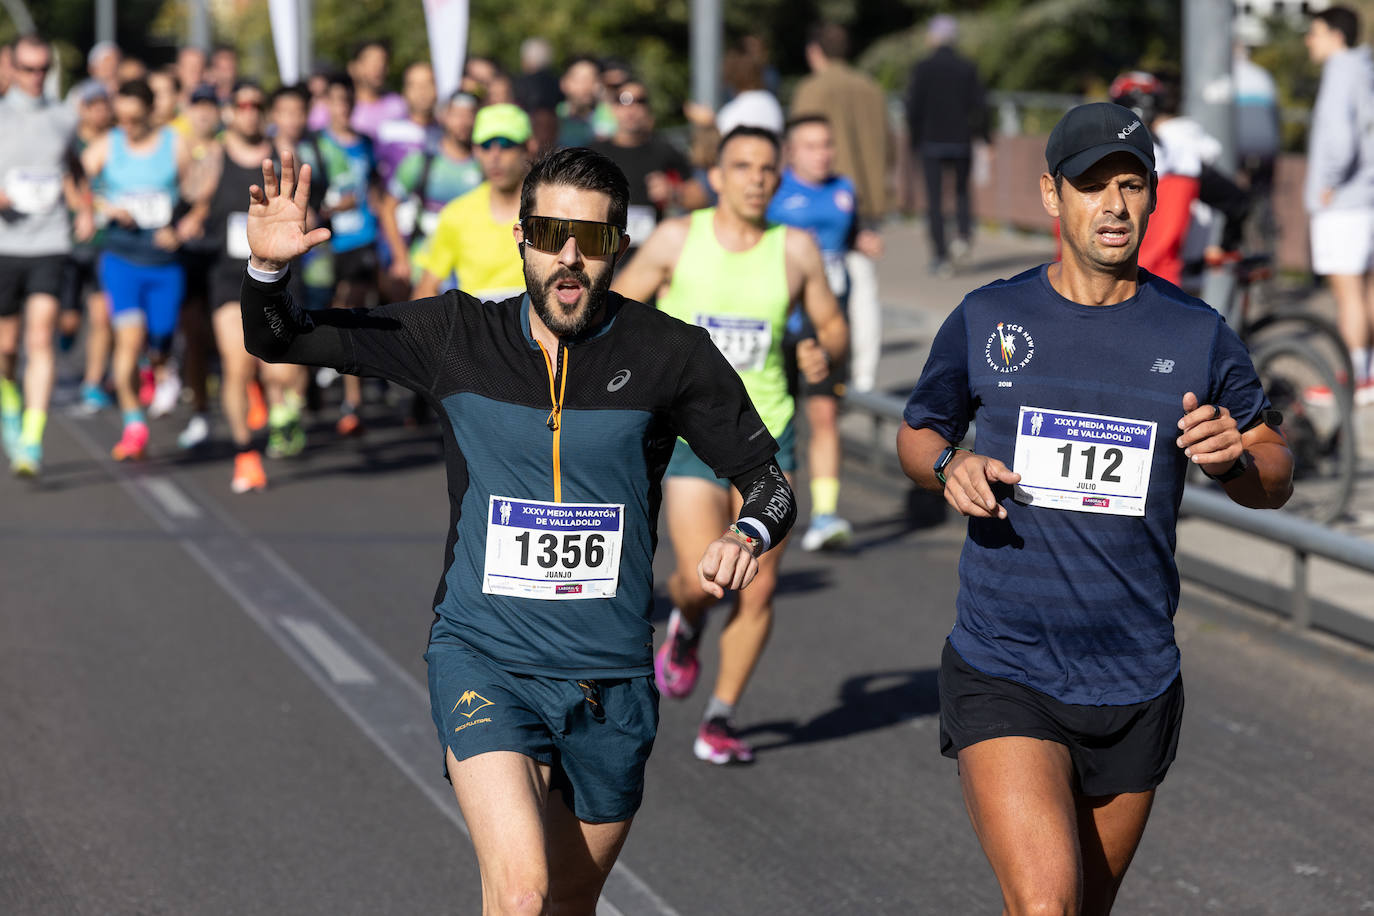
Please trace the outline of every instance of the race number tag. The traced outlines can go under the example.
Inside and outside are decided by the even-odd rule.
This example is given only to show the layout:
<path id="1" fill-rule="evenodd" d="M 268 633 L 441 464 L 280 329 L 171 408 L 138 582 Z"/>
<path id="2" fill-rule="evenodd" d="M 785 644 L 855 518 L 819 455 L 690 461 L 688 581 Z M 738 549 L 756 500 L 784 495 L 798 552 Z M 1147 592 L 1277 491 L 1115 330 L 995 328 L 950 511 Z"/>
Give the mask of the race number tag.
<path id="1" fill-rule="evenodd" d="M 643 205 L 630 205 L 627 211 L 627 222 L 626 233 L 630 238 L 633 245 L 641 245 L 649 238 L 657 224 L 657 211 L 653 206 Z"/>
<path id="2" fill-rule="evenodd" d="M 1015 485 L 1015 499 L 1022 504 L 1065 510 L 1132 516 L 1144 516 L 1157 430 L 1156 422 L 1022 406 L 1020 410 L 1014 456 L 1013 470 L 1021 475 L 1021 481 Z"/>
<path id="3" fill-rule="evenodd" d="M 53 170 L 14 168 L 6 174 L 4 188 L 12 209 L 21 214 L 30 215 L 46 213 L 54 209 L 60 198 L 62 190 L 62 177 L 59 171 Z"/>
<path id="4" fill-rule="evenodd" d="M 431 211 L 425 210 L 420 212 L 417 220 L 421 236 L 427 238 L 433 238 L 438 228 L 440 213 Z"/>
<path id="5" fill-rule="evenodd" d="M 138 228 L 146 230 L 156 230 L 169 225 L 172 221 L 173 209 L 173 199 L 170 193 L 163 191 L 129 192 L 118 199 L 117 205 L 128 212 Z"/>
<path id="6" fill-rule="evenodd" d="M 695 323 L 709 332 L 712 341 L 737 372 L 761 370 L 764 366 L 772 343 L 772 325 L 768 320 L 728 316 L 700 315 L 695 316 Z"/>
<path id="7" fill-rule="evenodd" d="M 249 246 L 247 230 L 248 220 L 248 213 L 237 212 L 229 214 L 226 224 L 226 253 L 229 258 L 236 260 L 247 260 L 251 253 Z"/>
<path id="8" fill-rule="evenodd" d="M 485 593 L 536 599 L 552 600 L 614 597 L 617 591 L 624 518 L 623 504 L 582 504 L 530 501 L 493 495 L 490 499 L 483 589 Z"/>
<path id="9" fill-rule="evenodd" d="M 419 205 L 415 197 L 407 197 L 397 203 L 395 210 L 395 218 L 398 231 L 403 239 L 409 239 L 414 233 L 416 227 Z"/>
<path id="10" fill-rule="evenodd" d="M 848 294 L 849 286 L 849 279 L 844 254 L 836 252 L 825 252 L 823 256 L 824 269 L 829 286 L 833 294 L 838 298 L 842 298 Z"/>

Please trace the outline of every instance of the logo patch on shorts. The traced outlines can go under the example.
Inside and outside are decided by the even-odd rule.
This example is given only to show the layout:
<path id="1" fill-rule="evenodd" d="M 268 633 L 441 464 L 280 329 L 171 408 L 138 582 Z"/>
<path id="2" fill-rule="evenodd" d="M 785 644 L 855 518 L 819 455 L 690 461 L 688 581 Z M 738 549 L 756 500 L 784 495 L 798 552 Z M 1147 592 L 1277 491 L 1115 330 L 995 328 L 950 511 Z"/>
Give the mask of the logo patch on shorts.
<path id="1" fill-rule="evenodd" d="M 478 711 L 494 704 L 474 691 L 470 690 L 463 693 L 451 712 L 461 712 L 466 718 L 471 719 Z"/>

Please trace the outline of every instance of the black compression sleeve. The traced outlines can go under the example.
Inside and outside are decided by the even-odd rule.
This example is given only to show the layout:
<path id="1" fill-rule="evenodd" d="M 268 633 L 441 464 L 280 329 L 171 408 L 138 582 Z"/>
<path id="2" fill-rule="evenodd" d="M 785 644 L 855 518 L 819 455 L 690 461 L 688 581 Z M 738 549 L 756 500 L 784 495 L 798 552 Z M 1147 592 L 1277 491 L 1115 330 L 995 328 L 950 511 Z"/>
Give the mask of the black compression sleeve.
<path id="1" fill-rule="evenodd" d="M 796 519 L 797 509 L 793 492 L 776 460 L 771 458 L 767 462 L 745 472 L 731 477 L 731 482 L 743 496 L 743 502 L 740 512 L 740 520 L 754 520 L 763 525 L 767 532 L 770 548 L 780 543 L 787 535 Z"/>
<path id="2" fill-rule="evenodd" d="M 240 299 L 245 348 L 253 355 L 270 362 L 284 362 L 303 365 L 328 366 L 342 370 L 351 359 L 350 349 L 337 327 L 318 324 L 310 313 L 296 304 L 287 289 L 287 275 L 272 283 L 264 283 L 244 273 Z"/>

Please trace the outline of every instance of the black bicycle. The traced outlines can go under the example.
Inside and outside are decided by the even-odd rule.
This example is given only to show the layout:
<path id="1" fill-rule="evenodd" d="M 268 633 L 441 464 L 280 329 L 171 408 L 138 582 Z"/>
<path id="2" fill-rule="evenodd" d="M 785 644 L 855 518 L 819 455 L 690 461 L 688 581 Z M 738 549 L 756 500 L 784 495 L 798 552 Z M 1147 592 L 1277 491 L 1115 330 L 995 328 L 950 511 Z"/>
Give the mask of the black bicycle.
<path id="1" fill-rule="evenodd" d="M 1231 270 L 1235 282 L 1227 318 L 1251 352 L 1252 359 L 1272 406 L 1284 414 L 1282 431 L 1294 456 L 1295 492 L 1284 509 L 1323 524 L 1335 521 L 1345 513 L 1353 493 L 1358 463 L 1354 403 L 1354 374 L 1349 354 L 1334 323 L 1307 310 L 1279 305 L 1275 296 L 1271 308 L 1256 316 L 1253 291 L 1273 277 L 1272 256 L 1228 253 L 1211 263 Z"/>

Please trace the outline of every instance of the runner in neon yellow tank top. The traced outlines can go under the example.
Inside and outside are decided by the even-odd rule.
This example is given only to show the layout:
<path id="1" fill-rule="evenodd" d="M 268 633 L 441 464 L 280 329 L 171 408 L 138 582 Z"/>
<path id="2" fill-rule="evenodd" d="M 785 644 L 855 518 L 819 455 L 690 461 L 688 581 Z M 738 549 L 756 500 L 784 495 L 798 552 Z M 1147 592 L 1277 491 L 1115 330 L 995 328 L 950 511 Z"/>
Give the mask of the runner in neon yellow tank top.
<path id="1" fill-rule="evenodd" d="M 617 278 L 613 288 L 627 297 L 648 301 L 657 293 L 661 310 L 704 327 L 740 375 L 759 414 L 779 443 L 778 464 L 785 472 L 795 468 L 791 428 L 794 405 L 788 389 L 781 348 L 784 325 L 793 303 L 800 302 L 817 330 L 817 338 L 798 345 L 798 364 L 807 377 L 818 382 L 847 349 L 848 329 L 825 275 L 821 254 L 809 233 L 793 228 L 768 225 L 764 214 L 779 181 L 779 146 L 775 134 L 743 126 L 724 136 L 709 180 L 719 196 L 719 207 L 660 224 Z M 741 502 L 741 495 L 707 469 L 683 442 L 679 442 L 664 478 L 664 510 L 679 565 L 667 584 L 675 605 L 665 641 L 654 659 L 660 692 L 681 699 L 690 693 L 698 676 L 697 644 L 705 613 L 715 600 L 700 588 L 694 573 L 696 559 Z M 763 555 L 755 582 L 741 592 L 721 637 L 721 666 L 694 745 L 697 758 L 716 764 L 751 762 L 753 752 L 735 733 L 732 715 L 767 641 L 772 622 L 772 601 L 785 542 Z"/>

